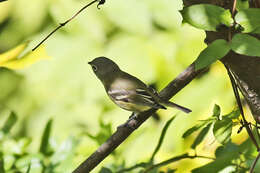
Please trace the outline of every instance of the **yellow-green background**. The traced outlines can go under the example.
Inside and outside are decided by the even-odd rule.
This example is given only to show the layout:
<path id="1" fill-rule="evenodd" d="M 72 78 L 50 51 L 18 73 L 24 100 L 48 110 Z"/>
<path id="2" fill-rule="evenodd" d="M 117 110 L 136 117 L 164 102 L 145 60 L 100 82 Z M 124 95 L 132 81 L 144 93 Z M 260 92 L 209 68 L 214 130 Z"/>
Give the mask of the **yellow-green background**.
<path id="1" fill-rule="evenodd" d="M 87 62 L 98 56 L 106 56 L 117 62 L 122 69 L 136 76 L 149 84 L 156 82 L 159 90 L 165 86 L 197 58 L 201 50 L 207 46 L 203 43 L 205 36 L 203 30 L 198 30 L 186 24 L 182 24 L 182 19 L 178 10 L 182 10 L 182 2 L 178 0 L 108 0 L 99 10 L 93 5 L 56 33 L 45 43 L 47 54 L 52 58 L 39 61 L 30 66 L 15 71 L 24 76 L 23 80 L 19 85 L 19 90 L 10 96 L 0 108 L 0 116 L 1 122 L 10 110 L 14 110 L 18 114 L 20 125 L 16 126 L 15 131 L 25 127 L 25 134 L 32 137 L 31 152 L 37 151 L 42 131 L 48 119 L 52 117 L 54 121 L 51 141 L 53 146 L 57 147 L 65 140 L 72 136 L 81 140 L 76 149 L 77 155 L 73 157 L 72 162 L 67 163 L 67 169 L 60 172 L 69 172 L 94 151 L 99 146 L 94 141 L 80 133 L 83 129 L 95 135 L 99 129 L 98 119 L 102 116 L 105 123 L 111 122 L 114 132 L 116 127 L 126 121 L 130 113 L 115 106 L 106 95 L 102 85 L 93 73 Z M 223 113 L 229 113 L 234 107 L 234 100 L 232 90 L 224 68 L 221 63 L 214 63 L 207 74 L 193 81 L 176 95 L 172 100 L 193 110 L 191 114 L 187 115 L 180 112 L 170 127 L 161 150 L 154 160 L 158 162 L 185 152 L 193 152 L 189 148 L 195 136 L 183 140 L 181 137 L 185 130 L 192 126 L 198 120 L 210 116 L 215 102 L 221 106 Z M 0 3 L 0 51 L 4 52 L 13 47 L 26 41 L 31 41 L 28 50 L 32 48 L 38 43 L 53 29 L 61 22 L 65 21 L 89 1 L 84 0 L 11 0 Z M 128 166 L 149 159 L 156 145 L 164 123 L 179 111 L 172 109 L 159 111 L 162 120 L 158 123 L 151 119 L 146 122 L 116 150 L 121 154 L 116 160 L 112 155 L 105 159 L 95 171 L 99 171 L 101 166 L 105 166 L 125 160 Z M 188 172 L 193 168 L 210 160 L 198 159 L 196 160 L 187 160 L 168 165 L 168 167 L 178 168 L 178 172 Z M 199 147 L 198 152 L 205 155 L 212 156 L 215 148 L 218 144 L 211 133 Z M 241 134 L 232 140 L 241 143 Z M 105 107 L 107 111 L 102 111 Z"/>

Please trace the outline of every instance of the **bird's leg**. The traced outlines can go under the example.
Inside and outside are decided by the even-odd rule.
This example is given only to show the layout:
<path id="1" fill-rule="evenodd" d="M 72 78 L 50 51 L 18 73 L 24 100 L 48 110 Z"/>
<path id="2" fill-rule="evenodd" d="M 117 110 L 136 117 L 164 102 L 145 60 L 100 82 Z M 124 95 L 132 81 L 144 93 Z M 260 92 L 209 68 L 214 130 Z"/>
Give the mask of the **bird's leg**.
<path id="1" fill-rule="evenodd" d="M 137 120 L 138 117 L 136 112 L 132 112 L 132 113 L 129 117 L 128 121 L 127 122 L 129 122 L 129 121 L 135 119 L 133 120 Z"/>
<path id="2" fill-rule="evenodd" d="M 117 127 L 118 128 L 127 127 L 133 129 L 135 129 L 135 126 L 134 128 L 135 124 L 130 124 L 128 123 L 132 120 L 137 120 L 138 116 L 137 117 L 137 113 L 133 112 L 127 121 L 128 122 L 126 122 L 123 124 Z"/>

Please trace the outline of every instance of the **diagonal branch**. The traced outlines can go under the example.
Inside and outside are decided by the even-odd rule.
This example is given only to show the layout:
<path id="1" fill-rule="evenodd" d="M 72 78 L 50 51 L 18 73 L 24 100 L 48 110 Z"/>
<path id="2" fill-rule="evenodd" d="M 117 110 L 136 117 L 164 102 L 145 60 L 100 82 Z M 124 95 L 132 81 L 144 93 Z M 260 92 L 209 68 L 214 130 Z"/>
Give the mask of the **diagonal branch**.
<path id="1" fill-rule="evenodd" d="M 126 140 L 128 136 L 153 114 L 157 110 L 155 109 L 151 109 L 145 112 L 144 112 L 139 115 L 137 120 L 134 119 L 128 122 L 128 126 L 124 127 L 118 128 L 116 132 L 104 143 L 90 156 L 77 167 L 73 172 L 74 173 L 85 173 L 89 172 L 93 169 L 103 160 L 114 150 L 125 140 Z M 206 69 L 200 69 L 202 70 L 195 71 L 195 67 L 193 62 L 189 67 L 188 67 L 181 73 L 162 90 L 159 94 L 162 98 L 167 99 L 169 99 L 179 92 L 179 91 L 192 81 L 195 77 L 203 71 Z M 131 128 L 128 127 L 133 127 Z"/>

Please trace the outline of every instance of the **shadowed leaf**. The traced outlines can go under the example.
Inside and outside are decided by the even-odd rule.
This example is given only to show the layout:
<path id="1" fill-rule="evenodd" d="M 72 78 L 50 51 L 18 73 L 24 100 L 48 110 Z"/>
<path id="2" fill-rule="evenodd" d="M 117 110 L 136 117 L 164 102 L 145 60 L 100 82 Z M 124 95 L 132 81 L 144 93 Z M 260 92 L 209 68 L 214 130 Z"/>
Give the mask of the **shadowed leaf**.
<path id="1" fill-rule="evenodd" d="M 197 148 L 195 147 L 200 144 L 207 134 L 211 126 L 211 124 L 207 125 L 205 128 L 204 127 L 196 138 L 193 144 L 192 144 L 191 148 L 193 149 Z"/>
<path id="2" fill-rule="evenodd" d="M 242 10 L 237 13 L 235 17 L 236 22 L 242 26 L 244 30 L 243 31 L 243 32 L 248 33 L 250 32 L 255 33 L 260 33 L 258 29 L 256 29 L 260 27 L 260 9 L 256 8 L 250 8 L 248 9 Z"/>
<path id="3" fill-rule="evenodd" d="M 227 41 L 226 41 L 222 39 L 218 39 L 213 42 L 206 48 L 202 51 L 198 57 L 195 62 L 195 70 L 198 70 L 204 68 L 208 66 L 217 60 L 221 59 L 222 58 L 229 52 L 230 48 L 230 46 Z"/>
<path id="4" fill-rule="evenodd" d="M 260 40 L 259 40 L 256 38 L 247 34 L 237 34 L 232 38 L 231 45 L 231 49 L 235 52 L 239 54 L 241 54 L 249 56 L 259 56 L 260 58 Z"/>
<path id="5" fill-rule="evenodd" d="M 221 109 L 219 105 L 215 104 L 213 110 L 213 116 L 216 116 L 219 120 L 220 117 Z"/>
<path id="6" fill-rule="evenodd" d="M 0 173 L 5 173 L 4 165 L 4 161 L 3 154 L 1 151 L 0 156 Z"/>
<path id="7" fill-rule="evenodd" d="M 26 173 L 30 173 L 31 168 L 31 164 L 29 164 L 28 169 L 27 167 Z"/>
<path id="8" fill-rule="evenodd" d="M 232 119 L 228 118 L 223 118 L 223 120 L 216 121 L 213 128 L 213 132 L 215 137 L 219 143 L 224 144 L 230 141 L 231 137 L 232 129 Z"/>
<path id="9" fill-rule="evenodd" d="M 233 159 L 237 159 L 239 157 L 238 146 L 232 143 L 229 143 L 224 146 L 222 146 L 218 147 L 215 154 L 216 156 L 216 160 L 200 167 L 192 170 L 192 173 L 201 173 L 218 172 L 229 166 L 232 162 Z"/>
<path id="10" fill-rule="evenodd" d="M 41 140 L 40 148 L 40 152 L 45 155 L 48 155 L 49 153 L 49 142 L 50 136 L 52 125 L 53 120 L 51 118 L 47 123 L 44 130 Z"/>
<path id="11" fill-rule="evenodd" d="M 17 115 L 13 112 L 11 112 L 8 118 L 4 124 L 3 128 L 2 126 L 2 130 L 4 133 L 8 133 L 16 122 L 17 120 Z"/>
<path id="12" fill-rule="evenodd" d="M 109 169 L 105 167 L 102 167 L 100 171 L 98 172 L 101 173 L 111 173 L 113 172 Z"/>

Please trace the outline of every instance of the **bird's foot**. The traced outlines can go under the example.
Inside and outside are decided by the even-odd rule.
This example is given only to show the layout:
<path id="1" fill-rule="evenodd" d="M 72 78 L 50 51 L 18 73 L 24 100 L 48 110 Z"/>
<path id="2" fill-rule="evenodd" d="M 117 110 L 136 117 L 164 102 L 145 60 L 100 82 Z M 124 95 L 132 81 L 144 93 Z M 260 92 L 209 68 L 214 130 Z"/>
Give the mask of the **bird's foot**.
<path id="1" fill-rule="evenodd" d="M 132 113 L 132 114 L 127 121 L 128 122 L 126 122 L 123 124 L 117 127 L 117 129 L 124 128 L 129 128 L 133 130 L 137 129 L 136 128 L 136 122 L 133 122 L 132 124 L 131 120 L 137 120 L 138 118 L 137 114 L 136 113 Z"/>
<path id="2" fill-rule="evenodd" d="M 138 118 L 137 113 L 133 112 L 129 118 L 127 122 L 131 121 L 132 120 L 137 120 Z"/>

